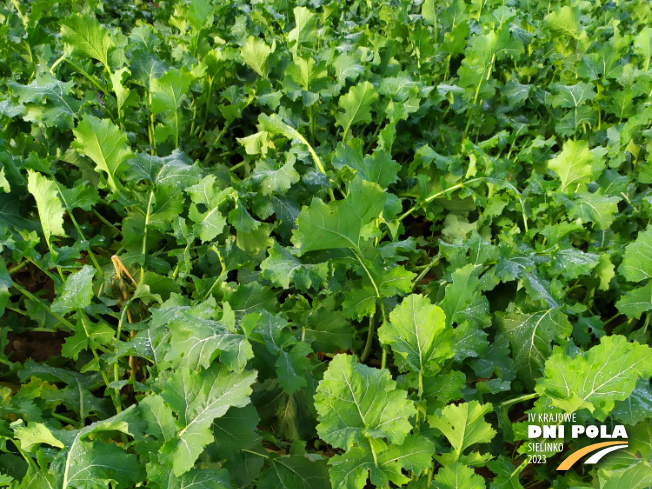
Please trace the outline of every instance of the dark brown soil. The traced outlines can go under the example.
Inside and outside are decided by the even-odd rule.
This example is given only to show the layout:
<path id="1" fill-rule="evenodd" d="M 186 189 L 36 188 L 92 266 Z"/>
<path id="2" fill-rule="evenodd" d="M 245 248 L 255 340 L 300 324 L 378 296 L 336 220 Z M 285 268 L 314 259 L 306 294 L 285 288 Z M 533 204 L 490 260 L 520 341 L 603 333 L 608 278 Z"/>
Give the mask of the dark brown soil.
<path id="1" fill-rule="evenodd" d="M 11 362 L 24 362 L 30 358 L 38 362 L 44 361 L 50 357 L 61 355 L 62 346 L 68 333 L 61 331 L 55 333 L 27 331 L 19 334 L 11 332 L 8 333 L 9 344 L 6 348 L 5 353 Z"/>

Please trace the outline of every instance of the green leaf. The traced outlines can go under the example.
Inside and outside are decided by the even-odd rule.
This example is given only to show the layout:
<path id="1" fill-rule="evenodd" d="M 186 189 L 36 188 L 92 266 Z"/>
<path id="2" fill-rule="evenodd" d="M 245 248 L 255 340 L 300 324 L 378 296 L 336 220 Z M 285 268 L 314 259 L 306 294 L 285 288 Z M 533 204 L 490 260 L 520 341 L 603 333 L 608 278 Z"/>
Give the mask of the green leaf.
<path id="1" fill-rule="evenodd" d="M 171 137 L 176 148 L 179 148 L 179 138 L 181 122 L 181 115 L 179 110 L 179 106 L 185 98 L 193 79 L 192 75 L 184 69 L 180 70 L 172 69 L 159 78 L 153 80 L 150 91 L 152 95 L 151 104 L 151 109 L 154 116 L 165 112 L 164 125 L 159 125 L 157 129 L 157 142 L 165 141 Z"/>
<path id="2" fill-rule="evenodd" d="M 359 251 L 363 241 L 362 229 L 381 213 L 384 207 L 385 195 L 377 185 L 365 181 L 357 177 L 351 184 L 349 192 L 345 199 L 326 204 L 318 198 L 314 198 L 309 208 L 303 208 L 297 220 L 297 229 L 293 234 L 292 242 L 299 247 L 301 255 L 310 251 L 340 248 L 349 248 Z"/>
<path id="3" fill-rule="evenodd" d="M 19 427 L 14 430 L 14 437 L 20 441 L 22 449 L 29 453 L 33 453 L 33 449 L 41 444 L 45 444 L 60 448 L 64 448 L 64 444 L 54 436 L 48 427 L 42 423 L 31 423 L 26 427 Z"/>
<path id="4" fill-rule="evenodd" d="M 367 123 L 371 122 L 371 105 L 378 99 L 378 95 L 371 83 L 366 81 L 355 86 L 351 87 L 347 94 L 340 96 L 338 103 L 338 107 L 344 112 L 338 112 L 335 116 L 336 122 L 342 129 L 342 140 L 346 140 L 348 134 L 351 127 L 363 123 Z"/>
<path id="5" fill-rule="evenodd" d="M 170 379 L 162 383 L 161 396 L 178 416 L 177 427 L 179 431 L 169 449 L 174 474 L 178 477 L 191 468 L 207 444 L 215 440 L 210 429 L 214 419 L 224 415 L 231 406 L 242 407 L 250 403 L 251 385 L 256 379 L 256 372 L 247 371 L 240 373 L 229 372 L 224 365 L 214 364 L 199 375 L 195 372 L 182 367 L 176 370 Z"/>
<path id="6" fill-rule="evenodd" d="M 205 469 L 192 469 L 185 473 L 180 477 L 175 476 L 170 467 L 163 465 L 153 464 L 148 467 L 148 476 L 157 489 L 231 489 L 228 472 L 224 469 L 219 470 Z"/>
<path id="7" fill-rule="evenodd" d="M 256 485 L 256 489 L 330 489 L 328 474 L 328 469 L 324 459 L 311 460 L 307 454 L 299 455 L 291 455 L 276 457 L 270 457 L 268 461 L 269 467 L 261 476 Z"/>
<path id="8" fill-rule="evenodd" d="M 170 186 L 179 189 L 185 189 L 198 183 L 201 178 L 201 171 L 181 150 L 175 150 L 168 156 L 162 157 L 145 153 L 140 153 L 136 154 L 135 158 L 129 162 L 129 166 L 125 169 L 124 173 L 128 180 L 132 180 L 138 182 L 144 180 L 158 186 Z"/>
<path id="9" fill-rule="evenodd" d="M 172 347 L 164 359 L 176 369 L 178 365 L 196 372 L 200 367 L 208 368 L 218 356 L 221 364 L 236 372 L 242 372 L 248 361 L 254 356 L 251 346 L 244 335 L 220 322 L 195 317 L 189 314 L 183 314 L 181 318 L 176 319 L 168 324 Z"/>
<path id="10" fill-rule="evenodd" d="M 630 318 L 634 318 L 639 319 L 643 313 L 652 310 L 652 281 L 649 281 L 645 286 L 633 289 L 624 293 L 616 304 L 616 306 L 620 312 L 626 315 Z"/>
<path id="11" fill-rule="evenodd" d="M 90 304 L 93 296 L 92 281 L 96 271 L 93 267 L 86 265 L 84 267 L 68 276 L 64 285 L 63 293 L 54 300 L 52 307 L 52 311 L 65 314 L 78 309 L 83 309 Z"/>
<path id="12" fill-rule="evenodd" d="M 271 281 L 274 285 L 286 289 L 290 288 L 291 282 L 298 289 L 305 292 L 311 287 L 317 288 L 326 282 L 328 276 L 329 268 L 327 263 L 313 264 L 304 264 L 292 253 L 291 249 L 283 248 L 274 242 L 271 248 L 268 249 L 269 256 L 260 265 L 261 272 L 262 277 Z"/>
<path id="13" fill-rule="evenodd" d="M 362 148 L 359 146 L 353 147 L 349 144 L 341 143 L 336 150 L 333 159 L 333 166 L 338 169 L 347 166 L 359 173 L 362 178 L 367 181 L 377 183 L 382 188 L 386 188 L 398 179 L 398 173 L 400 169 L 400 165 L 392 159 L 390 154 L 382 150 L 374 152 L 373 155 L 368 155 L 362 156 Z"/>
<path id="14" fill-rule="evenodd" d="M 652 227 L 648 227 L 644 231 L 640 232 L 635 241 L 626 246 L 623 260 L 618 269 L 619 273 L 625 277 L 628 281 L 635 282 L 639 282 L 646 279 L 652 278 Z"/>
<path id="15" fill-rule="evenodd" d="M 572 334 L 572 327 L 565 314 L 564 315 L 558 307 L 546 310 L 524 313 L 516 308 L 506 312 L 496 314 L 498 330 L 509 340 L 514 356 L 514 367 L 521 379 L 529 386 L 533 386 L 536 379 L 542 375 L 545 363 L 552 351 L 552 341 L 562 342 Z"/>
<path id="16" fill-rule="evenodd" d="M 638 379 L 636 386 L 632 393 L 626 400 L 617 402 L 611 414 L 615 419 L 631 426 L 633 426 L 647 419 L 652 411 L 652 388 L 647 379 Z"/>
<path id="17" fill-rule="evenodd" d="M 472 401 L 456 405 L 450 404 L 443 408 L 440 415 L 435 414 L 428 417 L 428 423 L 434 428 L 438 429 L 446 436 L 454 451 L 450 454 L 446 454 L 442 457 L 447 461 L 456 462 L 461 459 L 464 450 L 475 444 L 490 442 L 497 432 L 484 419 L 485 415 L 492 411 L 492 404 L 481 404 L 476 401 Z"/>
<path id="18" fill-rule="evenodd" d="M 644 71 L 648 71 L 650 63 L 650 58 L 652 58 L 652 27 L 648 26 L 644 27 L 634 39 L 633 46 L 635 52 L 640 55 L 641 59 L 644 60 Z"/>
<path id="19" fill-rule="evenodd" d="M 144 467 L 139 463 L 136 455 L 126 453 L 124 449 L 114 444 L 81 441 L 76 438 L 66 455 L 65 462 L 61 459 L 62 451 L 52 465 L 60 470 L 59 474 L 63 474 L 61 485 L 62 489 L 74 488 L 79 489 L 105 489 L 110 481 L 114 481 L 121 486 L 129 487 L 138 482 L 142 481 L 144 474 Z"/>
<path id="20" fill-rule="evenodd" d="M 332 457 L 330 461 L 331 466 L 330 473 L 332 487 L 340 489 L 364 489 L 369 478 L 374 487 L 389 487 L 390 482 L 401 486 L 409 482 L 410 478 L 405 476 L 403 470 L 419 474 L 431 466 L 434 449 L 433 443 L 426 438 L 412 435 L 407 437 L 401 446 L 392 446 L 377 453 L 377 464 L 374 459 L 368 444 L 362 447 L 354 447 L 343 454 Z"/>
<path id="21" fill-rule="evenodd" d="M 4 167 L 0 169 L 0 190 L 1 190 L 6 193 L 10 193 L 11 192 L 11 188 L 10 184 L 6 178 L 5 172 L 5 168 Z"/>
<path id="22" fill-rule="evenodd" d="M 292 185 L 296 183 L 300 180 L 300 176 L 294 167 L 296 160 L 293 158 L 288 160 L 285 164 L 281 165 L 269 160 L 262 160 L 257 163 L 251 178 L 255 182 L 260 181 L 261 189 L 261 194 L 268 196 L 276 193 L 283 194 L 290 189 Z"/>
<path id="23" fill-rule="evenodd" d="M 567 357 L 561 348 L 556 348 L 545 363 L 545 377 L 538 380 L 535 389 L 537 393 L 550 399 L 554 405 L 569 413 L 584 408 L 589 409 L 595 419 L 602 421 L 613 410 L 615 401 L 624 401 L 633 392 L 638 377 L 648 378 L 652 373 L 652 351 L 649 346 L 628 342 L 622 335 L 602 336 L 599 344 L 573 358 Z"/>
<path id="24" fill-rule="evenodd" d="M 551 100 L 553 107 L 573 108 L 577 107 L 587 101 L 592 100 L 595 95 L 592 84 L 580 82 L 575 85 L 569 86 L 554 84 L 550 87 L 557 93 Z"/>
<path id="25" fill-rule="evenodd" d="M 199 183 L 186 189 L 186 192 L 190 195 L 192 202 L 189 213 L 190 219 L 195 222 L 194 229 L 195 234 L 199 236 L 203 243 L 211 241 L 222 232 L 227 223 L 225 218 L 219 208 L 229 197 L 232 191 L 230 188 L 222 190 L 215 184 L 217 178 L 213 175 L 208 175 L 202 179 Z M 206 207 L 206 212 L 200 212 L 197 205 L 202 205 Z"/>
<path id="26" fill-rule="evenodd" d="M 492 489 L 523 489 L 523 487 L 519 481 L 520 471 L 518 471 L 516 466 L 505 456 L 501 456 L 496 460 L 490 461 L 487 463 L 487 467 L 496 474 L 491 486 Z"/>
<path id="27" fill-rule="evenodd" d="M 341 348 L 350 348 L 352 345 L 353 328 L 342 312 L 333 310 L 333 305 L 334 301 L 326 303 L 324 307 L 316 307 L 308 312 L 303 318 L 302 323 L 302 330 L 305 341 L 312 343 L 315 351 L 321 351 L 329 353 L 333 353 Z"/>
<path id="28" fill-rule="evenodd" d="M 451 327 L 453 323 L 460 325 L 465 321 L 479 324 L 484 327 L 490 325 L 491 321 L 489 314 L 489 306 L 487 301 L 480 291 L 480 282 L 475 273 L 477 267 L 472 264 L 468 264 L 463 267 L 458 269 L 453 273 L 451 278 L 452 282 L 446 286 L 444 299 L 441 304 L 441 306 L 446 316 L 446 326 Z"/>
<path id="29" fill-rule="evenodd" d="M 73 132 L 76 140 L 71 144 L 73 148 L 92 159 L 97 169 L 107 174 L 109 185 L 112 190 L 117 190 L 122 187 L 117 179 L 118 173 L 125 165 L 125 161 L 133 155 L 127 144 L 127 135 L 109 120 L 101 120 L 91 115 L 86 115 Z"/>
<path id="30" fill-rule="evenodd" d="M 87 56 L 101 62 L 109 70 L 109 52 L 115 45 L 110 33 L 93 17 L 81 16 L 75 15 L 63 20 L 61 24 L 61 33 L 63 41 L 73 47 L 73 52 Z"/>
<path id="31" fill-rule="evenodd" d="M 390 345 L 394 354 L 400 355 L 405 361 L 404 369 L 425 374 L 433 374 L 439 371 L 442 362 L 453 356 L 452 328 L 446 328 L 444 312 L 438 306 L 432 305 L 428 299 L 420 295 L 412 294 L 405 298 L 400 305 L 390 313 L 389 322 L 384 324 L 377 330 L 381 343 Z"/>
<path id="32" fill-rule="evenodd" d="M 288 34 L 287 38 L 290 43 L 294 43 L 291 49 L 294 56 L 296 57 L 299 49 L 303 44 L 309 44 L 315 42 L 318 38 L 316 31 L 316 20 L 315 15 L 307 7 L 295 7 L 293 11 L 295 20 L 295 26 Z"/>
<path id="33" fill-rule="evenodd" d="M 21 85 L 11 80 L 7 84 L 12 90 L 14 96 L 18 97 L 20 104 L 18 108 L 24 120 L 43 124 L 48 127 L 57 127 L 63 130 L 71 128 L 74 121 L 77 117 L 82 103 L 69 95 L 75 85 L 73 81 L 63 82 L 46 73 L 41 73 L 28 85 Z"/>
<path id="34" fill-rule="evenodd" d="M 559 34 L 577 39 L 579 36 L 581 27 L 579 21 L 579 9 L 568 6 L 564 6 L 559 9 L 552 12 L 546 16 L 545 21 L 551 31 L 556 34 Z"/>
<path id="35" fill-rule="evenodd" d="M 320 420 L 317 430 L 322 439 L 333 446 L 348 449 L 368 438 L 386 438 L 392 443 L 401 444 L 412 428 L 408 419 L 416 413 L 412 401 L 406 400 L 406 391 L 398 390 L 388 371 L 375 369 L 358 363 L 352 356 L 339 354 L 334 357 L 317 389 L 315 404 Z"/>
<path id="36" fill-rule="evenodd" d="M 299 342 L 292 346 L 289 351 L 281 350 L 275 364 L 279 384 L 288 394 L 292 394 L 307 385 L 306 377 L 310 362 L 308 355 L 312 355 L 313 351 L 310 345 L 304 342 Z"/>
<path id="37" fill-rule="evenodd" d="M 432 486 L 433 489 L 481 489 L 486 488 L 485 481 L 470 468 L 458 462 L 441 468 L 435 477 Z"/>
<path id="38" fill-rule="evenodd" d="M 50 471 L 56 478 L 56 486 L 65 489 L 105 489 L 111 481 L 119 486 L 129 487 L 144 480 L 144 466 L 140 464 L 136 455 L 127 453 L 124 447 L 101 441 L 102 436 L 120 434 L 135 436 L 137 427 L 132 418 L 136 407 L 132 407 L 113 417 L 102 421 L 98 421 L 79 430 L 69 431 L 59 429 L 56 433 L 59 439 L 65 444 L 65 448 L 58 452 L 50 467 Z"/>
<path id="39" fill-rule="evenodd" d="M 639 460 L 630 466 L 625 468 L 612 470 L 602 469 L 598 470 L 598 474 L 601 489 L 617 489 L 625 487 L 632 489 L 643 489 L 652 485 L 652 467 L 649 461 L 645 460 Z"/>
<path id="40" fill-rule="evenodd" d="M 251 68 L 259 75 L 264 78 L 267 76 L 268 68 L 267 64 L 269 56 L 273 50 L 260 38 L 249 36 L 246 42 L 242 47 L 240 52 L 246 64 Z"/>
<path id="41" fill-rule="evenodd" d="M 560 154 L 548 162 L 549 168 L 553 170 L 561 180 L 561 191 L 571 190 L 575 190 L 580 184 L 589 182 L 592 173 L 591 164 L 593 157 L 589 150 L 586 141 L 575 141 L 569 140 L 564 143 L 562 151 Z"/>
<path id="42" fill-rule="evenodd" d="M 453 371 L 446 373 L 440 373 L 436 375 L 423 378 L 423 393 L 422 397 L 426 402 L 427 410 L 428 414 L 432 414 L 446 405 L 463 397 L 462 391 L 466 385 L 466 378 L 465 374 L 459 371 Z"/>
<path id="43" fill-rule="evenodd" d="M 584 222 L 591 222 L 595 223 L 595 227 L 600 230 L 605 230 L 609 228 L 613 222 L 618 210 L 618 203 L 621 199 L 616 196 L 610 196 L 593 193 L 584 192 L 577 194 L 576 199 L 569 205 L 567 205 L 570 219 L 580 219 Z"/>
<path id="44" fill-rule="evenodd" d="M 64 210 L 57 193 L 58 187 L 56 183 L 48 179 L 39 173 L 28 169 L 28 190 L 35 198 L 44 235 L 48 246 L 50 246 L 52 236 L 67 236 L 63 227 L 63 220 Z"/>

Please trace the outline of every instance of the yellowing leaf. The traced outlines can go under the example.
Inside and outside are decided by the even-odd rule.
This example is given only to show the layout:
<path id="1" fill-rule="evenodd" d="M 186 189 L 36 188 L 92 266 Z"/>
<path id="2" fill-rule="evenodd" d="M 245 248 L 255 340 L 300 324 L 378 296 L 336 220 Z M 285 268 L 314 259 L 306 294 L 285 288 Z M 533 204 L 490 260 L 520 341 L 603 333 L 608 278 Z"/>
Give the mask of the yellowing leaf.
<path id="1" fill-rule="evenodd" d="M 253 36 L 249 36 L 245 44 L 241 49 L 241 54 L 246 64 L 253 69 L 256 73 L 262 77 L 266 77 L 268 68 L 267 66 L 267 62 L 272 50 L 262 39 Z"/>
<path id="2" fill-rule="evenodd" d="M 582 183 L 589 183 L 591 175 L 591 167 L 592 155 L 588 148 L 586 141 L 575 141 L 569 140 L 564 143 L 562 151 L 558 156 L 548 162 L 548 166 L 558 175 L 561 180 L 561 191 L 574 190 Z"/>
<path id="3" fill-rule="evenodd" d="M 57 192 L 57 186 L 54 182 L 37 172 L 28 169 L 28 189 L 35 198 L 44 235 L 47 243 L 50 244 L 52 236 L 67 236 L 63 227 L 63 221 L 64 209 Z"/>

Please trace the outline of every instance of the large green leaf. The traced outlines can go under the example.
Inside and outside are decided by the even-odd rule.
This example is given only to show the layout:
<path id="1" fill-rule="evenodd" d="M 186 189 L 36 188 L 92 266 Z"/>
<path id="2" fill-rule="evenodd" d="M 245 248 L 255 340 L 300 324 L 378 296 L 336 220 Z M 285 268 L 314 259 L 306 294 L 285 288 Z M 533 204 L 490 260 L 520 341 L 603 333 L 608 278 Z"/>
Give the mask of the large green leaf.
<path id="1" fill-rule="evenodd" d="M 213 441 L 214 437 L 210 429 L 214 419 L 224 415 L 231 406 L 243 407 L 250 402 L 251 384 L 255 381 L 257 373 L 250 371 L 239 373 L 230 372 L 223 365 L 215 364 L 200 373 L 182 367 L 176 370 L 170 379 L 162 383 L 161 396 L 176 414 L 178 418 L 176 423 L 178 431 L 169 449 L 170 458 L 175 476 L 179 476 L 191 468 L 207 444 Z"/>
<path id="2" fill-rule="evenodd" d="M 378 99 L 378 95 L 371 83 L 366 81 L 351 88 L 347 94 L 341 96 L 338 103 L 339 108 L 344 111 L 336 113 L 336 118 L 337 124 L 341 127 L 343 132 L 342 139 L 345 140 L 352 126 L 362 123 L 367 123 L 371 122 L 371 108 L 373 103 Z"/>
<path id="3" fill-rule="evenodd" d="M 562 342 L 572 333 L 572 327 L 565 314 L 558 308 L 525 313 L 516 309 L 497 314 L 497 328 L 509 340 L 514 356 L 514 366 L 520 378 L 530 386 L 534 385 L 535 380 L 542 375 L 545 363 L 552 351 L 553 342 Z"/>
<path id="4" fill-rule="evenodd" d="M 320 199 L 314 198 L 310 206 L 302 209 L 297 220 L 297 229 L 293 234 L 292 242 L 299 247 L 301 254 L 311 251 L 339 248 L 348 248 L 359 251 L 364 239 L 362 232 L 364 226 L 368 224 L 382 212 L 385 200 L 385 195 L 377 185 L 358 178 L 351 183 L 349 193 L 345 199 L 327 204 Z"/>
<path id="5" fill-rule="evenodd" d="M 109 70 L 109 52 L 115 45 L 110 33 L 93 17 L 74 15 L 65 20 L 61 24 L 61 31 L 64 42 L 72 46 L 73 50 L 81 54 L 89 57 L 101 62 Z"/>
<path id="6" fill-rule="evenodd" d="M 613 409 L 616 401 L 624 401 L 632 393 L 639 377 L 648 378 L 652 373 L 652 351 L 649 346 L 628 342 L 622 335 L 602 336 L 600 344 L 572 358 L 566 355 L 560 347 L 556 348 L 545 363 L 545 376 L 537 381 L 536 392 L 552 400 L 553 404 L 569 413 L 583 408 L 588 409 L 597 420 L 603 420 Z"/>
<path id="7" fill-rule="evenodd" d="M 549 161 L 548 165 L 559 177 L 561 181 L 561 191 L 565 191 L 569 189 L 575 191 L 580 184 L 589 182 L 592 173 L 591 162 L 593 157 L 588 148 L 588 144 L 584 141 L 575 141 L 569 140 L 564 143 L 561 154 Z"/>
<path id="8" fill-rule="evenodd" d="M 272 50 L 265 42 L 264 40 L 250 36 L 244 45 L 241 49 L 241 54 L 246 64 L 253 69 L 256 73 L 262 77 L 266 77 L 268 69 L 267 62 Z"/>
<path id="9" fill-rule="evenodd" d="M 412 428 L 408 419 L 416 413 L 413 402 L 406 399 L 406 391 L 398 390 L 388 371 L 371 368 L 357 362 L 351 355 L 335 355 L 318 387 L 315 402 L 320 422 L 317 428 L 320 438 L 334 446 L 348 449 L 368 438 L 386 438 L 392 443 L 401 444 Z"/>
<path id="10" fill-rule="evenodd" d="M 411 471 L 415 474 L 420 474 L 431 465 L 434 446 L 428 438 L 411 435 L 407 437 L 401 446 L 392 446 L 377 453 L 375 461 L 369 445 L 352 448 L 344 454 L 334 456 L 330 461 L 331 466 L 330 475 L 333 488 L 342 489 L 364 489 L 368 478 L 375 487 L 389 487 L 390 482 L 400 486 L 409 482 L 410 478 L 405 475 L 404 471 Z"/>
<path id="11" fill-rule="evenodd" d="M 121 188 L 118 178 L 118 172 L 124 168 L 126 160 L 133 156 L 127 144 L 127 135 L 109 120 L 101 120 L 91 115 L 86 115 L 74 130 L 75 140 L 72 145 L 78 152 L 91 158 L 96 165 L 96 169 L 106 173 L 112 191 Z"/>
<path id="12" fill-rule="evenodd" d="M 50 245 L 52 236 L 67 236 L 63 227 L 64 210 L 57 192 L 58 188 L 56 184 L 39 173 L 29 170 L 28 173 L 28 189 L 35 198 L 44 235 L 47 243 Z"/>

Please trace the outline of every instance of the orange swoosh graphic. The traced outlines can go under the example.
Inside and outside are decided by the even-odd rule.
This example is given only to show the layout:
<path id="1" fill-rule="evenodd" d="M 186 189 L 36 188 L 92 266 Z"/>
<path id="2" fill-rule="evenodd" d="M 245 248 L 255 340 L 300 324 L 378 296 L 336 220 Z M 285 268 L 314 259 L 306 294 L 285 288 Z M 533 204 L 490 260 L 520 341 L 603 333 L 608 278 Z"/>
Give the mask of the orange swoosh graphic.
<path id="1" fill-rule="evenodd" d="M 556 470 L 567 470 L 571 468 L 573 464 L 585 455 L 589 453 L 604 447 L 621 444 L 626 444 L 626 441 L 614 441 L 612 442 L 603 442 L 590 445 L 583 448 L 575 452 L 570 455 L 558 466 Z"/>

